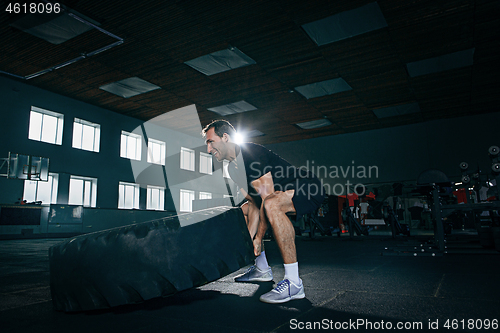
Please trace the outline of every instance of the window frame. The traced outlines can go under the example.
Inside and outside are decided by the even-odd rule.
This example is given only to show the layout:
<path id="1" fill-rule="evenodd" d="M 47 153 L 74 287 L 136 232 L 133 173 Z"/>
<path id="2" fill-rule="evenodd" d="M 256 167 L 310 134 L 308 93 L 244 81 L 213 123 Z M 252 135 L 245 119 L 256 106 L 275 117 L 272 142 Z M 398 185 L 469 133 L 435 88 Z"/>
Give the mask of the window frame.
<path id="1" fill-rule="evenodd" d="M 43 181 L 24 180 L 23 196 L 23 200 L 27 200 L 28 202 L 37 201 L 42 201 L 42 204 L 57 204 L 58 187 L 59 179 L 59 174 L 55 173 L 49 173 L 47 182 Z M 41 198 L 40 189 L 39 184 L 43 183 L 41 184 L 50 183 L 50 202 L 44 202 Z M 33 192 L 27 195 L 27 189 Z M 29 189 L 29 187 L 33 187 L 31 185 L 35 186 L 34 190 Z"/>
<path id="2" fill-rule="evenodd" d="M 134 160 L 140 161 L 142 156 L 142 136 L 138 134 L 133 133 L 122 130 L 121 132 L 120 141 L 120 157 L 129 159 Z M 128 146 L 130 137 L 136 140 L 135 143 L 135 156 L 129 156 L 129 151 Z"/>
<path id="3" fill-rule="evenodd" d="M 73 133 L 72 148 L 95 152 L 99 153 L 100 147 L 100 124 L 94 123 L 78 118 L 74 118 L 73 127 Z M 92 149 L 84 148 L 84 127 L 90 127 L 93 129 L 92 142 Z M 82 133 L 78 139 L 76 136 L 77 130 L 78 124 L 82 127 L 80 131 Z"/>
<path id="4" fill-rule="evenodd" d="M 200 191 L 198 195 L 198 199 L 201 200 L 211 199 L 213 198 L 213 194 L 210 192 L 208 192 Z"/>
<path id="5" fill-rule="evenodd" d="M 201 173 L 211 175 L 213 174 L 213 162 L 212 155 L 207 153 L 201 152 L 200 151 L 199 171 Z"/>
<path id="6" fill-rule="evenodd" d="M 195 191 L 192 190 L 180 189 L 179 211 L 182 212 L 192 212 L 192 202 L 195 198 Z M 183 194 L 188 195 L 190 200 L 189 203 L 184 202 L 184 199 Z M 186 206 L 187 204 L 187 208 Z"/>
<path id="7" fill-rule="evenodd" d="M 147 185 L 147 196 L 146 209 L 149 210 L 159 210 L 163 211 L 164 209 L 165 195 L 165 188 L 163 187 L 157 186 Z M 159 207 L 154 207 L 152 204 L 152 193 L 155 189 L 159 191 L 159 197 L 158 199 Z"/>
<path id="8" fill-rule="evenodd" d="M 230 162 L 227 160 L 223 160 L 223 169 L 222 167 L 223 173 L 223 177 L 229 179 L 230 179 L 230 176 L 228 171 L 229 165 Z"/>
<path id="9" fill-rule="evenodd" d="M 181 147 L 180 154 L 180 169 L 190 171 L 195 171 L 195 151 L 192 149 Z M 184 158 L 186 154 L 189 154 L 189 158 L 188 165 L 186 165 L 185 158 Z"/>
<path id="10" fill-rule="evenodd" d="M 148 138 L 147 155 L 147 162 L 150 163 L 155 164 L 162 165 L 164 166 L 166 162 L 166 142 L 159 140 Z M 160 159 L 158 160 L 154 158 L 154 150 L 150 149 L 152 145 L 159 145 L 160 147 Z"/>
<path id="11" fill-rule="evenodd" d="M 90 207 L 95 208 L 97 199 L 97 178 L 88 177 L 73 175 L 71 174 L 69 184 L 68 201 L 68 205 L 80 205 L 84 207 Z M 82 194 L 81 199 L 82 197 L 81 203 L 77 202 L 72 202 L 72 181 L 79 181 L 77 180 L 83 181 Z"/>
<path id="12" fill-rule="evenodd" d="M 35 141 L 45 142 L 51 144 L 62 145 L 63 130 L 64 120 L 64 115 L 60 113 L 40 108 L 35 106 L 31 106 L 30 116 L 28 130 L 28 139 Z M 46 126 L 44 131 L 44 119 L 47 125 L 47 120 L 52 118 L 56 118 L 55 133 L 49 132 L 49 128 Z M 40 123 L 35 123 L 35 115 L 41 115 Z M 51 138 L 53 133 L 53 141 Z M 50 140 L 48 137 L 50 134 Z M 47 119 L 46 117 L 51 117 Z"/>
<path id="13" fill-rule="evenodd" d="M 140 192 L 139 188 L 140 188 L 139 184 L 124 182 L 119 181 L 118 193 L 119 191 L 118 198 L 118 209 L 139 209 L 140 197 Z M 126 200 L 126 191 L 128 187 L 132 187 L 133 191 L 133 202 L 132 207 L 129 207 L 125 206 Z M 123 189 L 123 195 L 122 192 L 122 187 Z"/>

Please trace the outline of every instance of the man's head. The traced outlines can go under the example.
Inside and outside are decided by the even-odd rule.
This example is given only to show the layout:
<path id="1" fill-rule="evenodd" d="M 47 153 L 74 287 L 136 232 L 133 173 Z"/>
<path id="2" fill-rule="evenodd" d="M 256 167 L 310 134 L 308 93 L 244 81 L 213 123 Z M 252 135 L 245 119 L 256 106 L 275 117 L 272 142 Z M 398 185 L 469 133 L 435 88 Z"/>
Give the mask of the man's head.
<path id="1" fill-rule="evenodd" d="M 234 145 L 233 138 L 236 132 L 234 128 L 228 121 L 224 120 L 215 120 L 206 126 L 202 131 L 202 135 L 206 138 L 207 150 L 209 153 L 216 157 L 216 159 L 220 162 L 225 159 L 232 160 L 234 153 Z"/>
<path id="2" fill-rule="evenodd" d="M 228 121 L 224 120 L 214 120 L 203 129 L 202 132 L 203 137 L 206 137 L 206 133 L 212 128 L 214 128 L 214 132 L 220 137 L 222 138 L 225 132 L 226 133 L 233 139 L 236 132 L 234 128 Z"/>

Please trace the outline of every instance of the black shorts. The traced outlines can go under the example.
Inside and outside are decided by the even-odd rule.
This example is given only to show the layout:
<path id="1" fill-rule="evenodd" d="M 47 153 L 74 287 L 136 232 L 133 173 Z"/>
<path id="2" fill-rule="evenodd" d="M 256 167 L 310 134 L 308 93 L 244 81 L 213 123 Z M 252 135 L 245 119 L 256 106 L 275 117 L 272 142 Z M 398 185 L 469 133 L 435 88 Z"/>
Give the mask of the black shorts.
<path id="1" fill-rule="evenodd" d="M 325 192 L 320 180 L 311 173 L 309 172 L 307 178 L 299 178 L 282 186 L 275 186 L 275 190 L 285 191 L 293 189 L 295 191 L 292 199 L 296 212 L 296 217 L 297 221 L 304 215 L 310 213 L 314 213 L 320 206 L 324 200 L 325 196 Z"/>
<path id="2" fill-rule="evenodd" d="M 312 179 L 298 179 L 299 186 L 295 191 L 292 201 L 296 210 L 296 216 L 297 222 L 304 215 L 310 213 L 314 213 L 320 206 L 324 200 L 325 195 L 323 186 L 320 181 L 316 178 Z M 302 186 L 302 189 L 299 187 Z"/>

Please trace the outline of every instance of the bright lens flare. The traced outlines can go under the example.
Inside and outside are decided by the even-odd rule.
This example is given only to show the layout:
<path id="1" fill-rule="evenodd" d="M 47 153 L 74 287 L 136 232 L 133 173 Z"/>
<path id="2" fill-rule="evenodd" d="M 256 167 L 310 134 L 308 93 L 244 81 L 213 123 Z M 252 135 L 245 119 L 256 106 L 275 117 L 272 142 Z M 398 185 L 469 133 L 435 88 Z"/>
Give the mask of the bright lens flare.
<path id="1" fill-rule="evenodd" d="M 245 138 L 244 137 L 241 133 L 235 133 L 235 135 L 234 140 L 236 144 L 240 144 L 244 143 Z"/>

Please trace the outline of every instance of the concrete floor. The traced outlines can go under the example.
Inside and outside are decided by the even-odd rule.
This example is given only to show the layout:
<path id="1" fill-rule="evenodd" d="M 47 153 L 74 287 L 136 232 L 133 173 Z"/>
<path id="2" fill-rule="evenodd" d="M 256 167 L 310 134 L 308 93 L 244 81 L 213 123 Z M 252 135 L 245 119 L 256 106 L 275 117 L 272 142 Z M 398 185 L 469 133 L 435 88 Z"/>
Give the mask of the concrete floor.
<path id="1" fill-rule="evenodd" d="M 0 240 L 0 332 L 48 332 L 52 333 L 97 332 L 279 332 L 302 331 L 308 328 L 369 331 L 399 331 L 486 332 L 487 320 L 500 320 L 500 256 L 498 252 L 481 249 L 477 237 L 466 235 L 449 242 L 450 253 L 436 256 L 413 256 L 409 249 L 425 241 L 421 236 L 404 237 L 393 239 L 387 235 L 375 233 L 369 236 L 356 237 L 353 241 L 347 237 L 296 237 L 301 277 L 305 286 L 306 298 L 279 305 L 265 304 L 258 300 L 259 296 L 272 288 L 273 283 L 234 283 L 233 278 L 244 269 L 202 287 L 181 292 L 171 297 L 152 300 L 139 305 L 118 307 L 111 310 L 69 314 L 53 311 L 49 283 L 48 248 L 62 240 L 58 239 Z M 272 241 L 266 241 L 266 252 L 277 283 L 283 277 L 284 271 L 276 244 Z M 474 324 L 483 324 L 483 329 L 468 329 L 470 319 L 481 319 Z M 415 329 L 396 329 L 398 324 L 405 324 Z M 448 329 L 444 328 L 447 320 L 458 326 Z M 429 324 L 438 325 L 438 330 L 429 330 Z"/>

